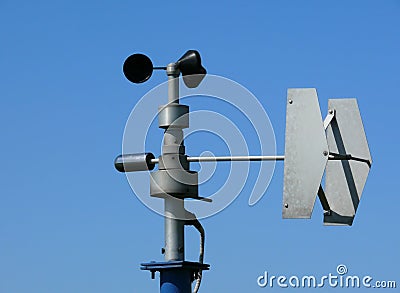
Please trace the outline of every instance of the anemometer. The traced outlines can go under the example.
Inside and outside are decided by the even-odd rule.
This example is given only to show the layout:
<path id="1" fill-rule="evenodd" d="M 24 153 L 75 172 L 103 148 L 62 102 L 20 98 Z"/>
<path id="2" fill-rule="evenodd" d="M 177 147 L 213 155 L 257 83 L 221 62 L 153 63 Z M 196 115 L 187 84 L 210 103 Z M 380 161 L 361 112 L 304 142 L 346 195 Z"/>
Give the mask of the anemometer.
<path id="1" fill-rule="evenodd" d="M 190 49 L 177 61 L 169 64 L 165 67 L 154 67 L 152 61 L 144 54 L 134 54 L 127 58 L 123 66 L 123 71 L 127 79 L 134 83 L 143 83 L 150 78 L 154 70 L 165 70 L 168 77 L 168 103 L 158 108 L 158 127 L 164 130 L 164 137 L 161 156 L 157 158 L 151 153 L 122 154 L 115 159 L 115 167 L 119 172 L 152 171 L 157 164 L 159 169 L 150 172 L 150 196 L 162 199 L 164 203 L 165 245 L 162 251 L 166 261 L 143 263 L 141 269 L 150 271 L 153 279 L 156 272 L 160 272 L 160 293 L 192 293 L 192 282 L 196 280 L 194 292 L 198 292 L 203 271 L 209 269 L 209 265 L 203 263 L 205 233 L 203 227 L 194 214 L 185 209 L 185 198 L 210 202 L 209 198 L 199 196 L 198 172 L 190 170 L 190 162 L 251 161 L 284 161 L 284 181 L 282 211 L 283 218 L 310 218 L 317 195 L 323 208 L 324 225 L 352 225 L 372 161 L 358 106 L 356 99 L 328 99 L 328 113 L 323 121 L 316 90 L 312 88 L 304 88 L 288 89 L 286 112 L 285 155 L 268 156 L 262 154 L 255 156 L 191 157 L 186 155 L 183 130 L 189 127 L 189 107 L 179 103 L 179 76 L 182 75 L 184 84 L 189 88 L 197 88 L 207 73 L 202 64 L 199 52 Z M 184 228 L 188 225 L 194 226 L 200 232 L 200 256 L 198 262 L 185 261 Z M 324 189 L 321 183 L 325 172 Z"/>

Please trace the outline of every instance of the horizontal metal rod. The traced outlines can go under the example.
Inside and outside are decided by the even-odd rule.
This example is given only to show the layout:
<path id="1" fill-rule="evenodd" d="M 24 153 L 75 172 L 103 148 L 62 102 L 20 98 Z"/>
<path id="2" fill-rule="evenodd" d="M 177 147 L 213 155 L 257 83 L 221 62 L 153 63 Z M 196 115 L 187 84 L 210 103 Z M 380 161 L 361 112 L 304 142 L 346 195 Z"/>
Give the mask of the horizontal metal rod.
<path id="1" fill-rule="evenodd" d="M 190 162 L 207 162 L 226 161 L 280 161 L 284 160 L 284 156 L 223 156 L 221 157 L 187 157 L 187 161 Z M 159 163 L 159 158 L 151 159 L 151 163 L 156 164 L 154 163 Z"/>
<path id="2" fill-rule="evenodd" d="M 205 162 L 224 161 L 277 161 L 284 160 L 284 156 L 223 156 L 221 157 L 189 157 L 186 159 L 190 162 Z"/>
<path id="3" fill-rule="evenodd" d="M 285 156 L 282 155 L 278 156 L 232 156 L 210 157 L 187 157 L 187 162 L 215 162 L 220 161 L 218 162 L 229 161 L 283 161 L 285 158 Z M 331 153 L 328 157 L 329 160 L 352 160 L 364 162 L 370 164 L 369 160 L 366 160 L 354 157 L 348 154 L 342 155 Z M 159 158 L 156 158 L 149 161 L 153 164 L 159 164 Z"/>

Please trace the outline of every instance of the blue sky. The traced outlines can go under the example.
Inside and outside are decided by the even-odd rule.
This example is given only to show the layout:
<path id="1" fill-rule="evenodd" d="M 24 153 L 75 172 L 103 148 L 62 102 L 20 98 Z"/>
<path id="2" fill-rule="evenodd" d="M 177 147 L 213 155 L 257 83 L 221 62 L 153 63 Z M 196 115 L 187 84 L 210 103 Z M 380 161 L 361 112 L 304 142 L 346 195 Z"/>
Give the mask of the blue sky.
<path id="1" fill-rule="evenodd" d="M 211 270 L 205 273 L 201 292 L 281 292 L 281 288 L 258 288 L 256 278 L 266 270 L 272 274 L 298 275 L 334 273 L 337 265 L 345 263 L 351 273 L 372 276 L 377 280 L 396 280 L 399 286 L 400 241 L 397 215 L 400 202 L 398 188 L 398 97 L 400 78 L 400 2 L 396 0 L 374 1 L 280 1 L 234 2 L 199 1 L 194 3 L 130 1 L 20 1 L 1 0 L 0 5 L 0 95 L 1 155 L 0 198 L 0 293 L 56 293 L 158 292 L 158 280 L 151 280 L 149 273 L 138 270 L 141 262 L 163 259 L 159 251 L 163 245 L 163 219 L 145 207 L 133 194 L 125 177 L 114 170 L 112 161 L 121 151 L 124 126 L 132 108 L 145 93 L 166 79 L 159 72 L 143 85 L 131 85 L 122 74 L 122 64 L 126 57 L 135 52 L 147 53 L 158 66 L 177 60 L 188 49 L 199 49 L 208 72 L 229 78 L 243 85 L 255 95 L 268 113 L 275 131 L 278 155 L 284 151 L 286 89 L 293 87 L 317 87 L 323 115 L 330 97 L 357 97 L 374 161 L 353 227 L 323 227 L 321 209 L 317 204 L 311 221 L 282 221 L 281 214 L 283 163 L 278 163 L 268 191 L 259 203 L 251 208 L 247 204 L 251 187 L 247 185 L 240 196 L 223 212 L 202 221 L 207 233 L 205 261 L 211 264 Z M 197 258 L 197 233 L 187 228 L 187 258 Z M 202 140 L 191 139 L 186 145 L 191 154 L 205 150 L 198 147 Z M 162 130 L 155 129 L 155 135 L 160 137 Z M 160 145 L 154 145 L 153 153 L 157 153 Z M 324 292 L 334 292 L 340 289 L 324 289 Z M 395 293 L 400 289 L 382 290 Z"/>

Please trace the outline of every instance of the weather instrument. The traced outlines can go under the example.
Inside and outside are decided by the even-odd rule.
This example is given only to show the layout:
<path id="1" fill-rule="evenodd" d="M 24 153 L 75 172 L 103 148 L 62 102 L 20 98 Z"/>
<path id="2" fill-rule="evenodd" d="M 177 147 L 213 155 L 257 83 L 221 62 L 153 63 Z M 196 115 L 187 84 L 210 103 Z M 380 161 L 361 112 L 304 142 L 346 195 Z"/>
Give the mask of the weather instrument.
<path id="1" fill-rule="evenodd" d="M 165 261 L 143 263 L 141 269 L 150 271 L 153 279 L 156 272 L 160 272 L 160 293 L 192 293 L 192 282 L 197 280 L 193 292 L 198 292 L 202 276 L 202 272 L 209 269 L 209 265 L 203 263 L 204 253 L 204 229 L 194 214 L 186 210 L 184 206 L 185 198 L 206 201 L 210 199 L 199 196 L 198 181 L 198 172 L 190 170 L 190 162 L 251 161 L 284 161 L 284 181 L 282 209 L 282 218 L 310 218 L 312 213 L 315 201 L 318 196 L 324 211 L 324 225 L 352 225 L 372 162 L 359 110 L 356 99 L 328 99 L 328 113 L 323 121 L 316 90 L 312 88 L 302 88 L 288 89 L 287 95 L 286 118 L 285 151 L 284 155 L 269 156 L 265 155 L 252 156 L 196 157 L 187 156 L 185 151 L 183 129 L 189 128 L 189 107 L 179 103 L 179 77 L 182 73 L 184 84 L 189 88 L 195 88 L 200 84 L 207 73 L 201 62 L 200 54 L 194 50 L 189 50 L 177 61 L 169 64 L 165 67 L 154 67 L 152 61 L 144 54 L 134 54 L 127 58 L 123 66 L 123 71 L 127 79 L 135 84 L 147 81 L 155 70 L 165 70 L 168 77 L 168 104 L 159 107 L 158 116 L 159 127 L 165 131 L 161 157 L 156 158 L 152 153 L 122 154 L 115 159 L 115 167 L 119 172 L 152 171 L 158 164 L 158 169 L 150 172 L 150 196 L 164 199 L 165 243 L 163 250 Z M 189 225 L 194 227 L 200 232 L 200 256 L 198 262 L 185 261 L 184 227 Z M 325 185 L 321 184 L 325 178 Z"/>

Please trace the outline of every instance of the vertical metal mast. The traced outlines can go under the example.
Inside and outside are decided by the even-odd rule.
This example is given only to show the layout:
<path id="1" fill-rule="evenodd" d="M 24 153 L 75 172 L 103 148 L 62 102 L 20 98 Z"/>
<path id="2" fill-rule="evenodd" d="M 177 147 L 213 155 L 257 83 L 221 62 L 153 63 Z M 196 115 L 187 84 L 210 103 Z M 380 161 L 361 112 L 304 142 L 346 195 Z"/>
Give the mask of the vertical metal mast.
<path id="1" fill-rule="evenodd" d="M 189 127 L 189 106 L 179 104 L 179 80 L 180 70 L 177 63 L 171 63 L 166 67 L 168 78 L 168 104 L 160 106 L 158 115 L 159 127 L 165 129 L 162 150 L 162 154 L 158 159 L 158 170 L 150 173 L 150 195 L 154 197 L 161 197 L 164 201 L 165 246 L 163 250 L 165 262 L 152 262 L 142 264 L 142 269 L 151 271 L 153 278 L 156 271 L 160 271 L 160 293 L 192 293 L 191 285 L 195 278 L 198 278 L 197 291 L 202 270 L 207 270 L 209 265 L 198 262 L 185 261 L 184 233 L 185 225 L 194 225 L 204 237 L 204 231 L 194 214 L 185 210 L 184 203 L 185 198 L 199 199 L 198 194 L 198 176 L 197 172 L 189 170 L 190 165 L 185 154 L 183 134 L 183 129 Z"/>
<path id="2" fill-rule="evenodd" d="M 171 196 L 167 196 L 164 201 L 165 209 L 165 261 L 178 260 L 184 260 L 184 227 L 185 225 L 184 220 L 179 220 L 184 218 L 184 199 L 179 199 Z M 165 156 L 174 155 L 178 156 L 179 147 L 184 145 L 182 128 L 176 127 L 169 127 L 165 130 L 164 137 L 164 145 L 162 155 Z M 167 66 L 168 84 L 168 103 L 173 104 L 179 104 L 179 69 L 177 68 L 175 63 L 171 63 Z M 170 153 L 169 149 L 176 150 L 171 152 Z M 172 148 L 168 148 L 168 146 L 172 146 Z"/>

